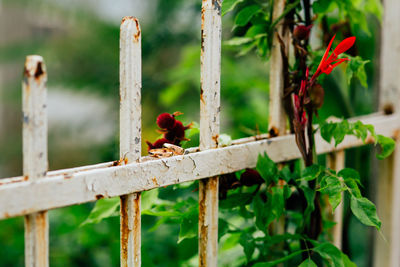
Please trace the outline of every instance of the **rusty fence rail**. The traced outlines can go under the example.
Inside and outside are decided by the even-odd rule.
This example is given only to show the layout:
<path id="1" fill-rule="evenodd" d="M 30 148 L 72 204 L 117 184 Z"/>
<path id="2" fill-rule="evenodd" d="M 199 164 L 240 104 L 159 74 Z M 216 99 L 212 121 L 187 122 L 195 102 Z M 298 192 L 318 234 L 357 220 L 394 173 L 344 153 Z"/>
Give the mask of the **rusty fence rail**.
<path id="1" fill-rule="evenodd" d="M 47 137 L 46 88 L 47 74 L 43 58 L 39 56 L 28 56 L 25 63 L 23 86 L 23 176 L 0 179 L 0 219 L 25 215 L 25 266 L 48 266 L 48 248 L 49 230 L 47 210 L 94 201 L 106 197 L 121 197 L 120 222 L 121 266 L 141 266 L 141 192 L 147 190 L 185 182 L 199 180 L 199 266 L 217 266 L 218 242 L 218 176 L 247 168 L 255 167 L 258 155 L 265 152 L 276 162 L 283 162 L 301 157 L 293 135 L 285 135 L 285 120 L 280 102 L 283 90 L 281 71 L 271 71 L 270 77 L 271 83 L 270 129 L 278 136 L 271 138 L 266 134 L 235 140 L 227 147 L 218 147 L 217 139 L 219 134 L 221 51 L 221 16 L 219 0 L 204 0 L 202 6 L 201 51 L 200 139 L 200 147 L 187 149 L 186 154 L 160 159 L 141 156 L 141 32 L 138 20 L 133 17 L 126 17 L 122 20 L 120 35 L 120 150 L 121 164 L 117 166 L 111 162 L 69 169 L 47 172 Z M 344 168 L 344 149 L 364 145 L 361 141 L 349 136 L 337 147 L 325 142 L 317 133 L 316 138 L 317 154 L 328 153 L 327 164 L 334 169 Z M 398 138 L 400 127 L 400 117 L 397 112 L 389 115 L 377 113 L 355 119 L 374 125 L 377 133 Z M 388 180 L 385 190 L 393 184 L 400 188 L 396 162 L 400 161 L 398 149 L 388 162 L 391 169 L 383 174 Z M 396 266 L 400 249 L 397 243 L 385 251 L 377 250 L 377 258 L 391 259 L 391 264 L 382 266 Z M 384 103 L 398 99 L 398 89 L 386 86 L 390 77 L 382 84 L 381 94 Z M 334 216 L 339 223 L 333 231 L 335 245 L 341 247 L 342 219 L 341 207 Z M 390 223 L 400 217 L 399 212 L 390 205 L 391 216 L 383 218 L 389 225 L 386 236 L 397 231 Z M 277 67 L 281 65 L 279 49 L 273 49 L 272 60 Z M 284 0 L 276 0 L 275 4 L 276 16 L 283 12 Z M 387 0 L 388 4 L 396 5 L 394 0 Z M 388 51 L 394 44 L 386 44 Z M 393 54 L 384 59 L 388 61 Z M 384 32 L 385 37 L 391 32 Z"/>

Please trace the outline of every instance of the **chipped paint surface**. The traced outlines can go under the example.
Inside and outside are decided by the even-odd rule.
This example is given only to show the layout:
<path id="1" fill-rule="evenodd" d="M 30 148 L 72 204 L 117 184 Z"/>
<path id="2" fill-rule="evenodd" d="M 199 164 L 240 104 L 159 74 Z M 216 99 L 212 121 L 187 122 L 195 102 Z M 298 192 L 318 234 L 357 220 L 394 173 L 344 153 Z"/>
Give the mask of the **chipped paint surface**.
<path id="1" fill-rule="evenodd" d="M 131 17 L 125 17 L 122 21 L 120 31 L 120 159 L 116 165 L 123 165 L 136 162 L 140 159 L 141 153 L 141 89 L 142 85 L 141 58 L 141 32 L 138 19 Z M 121 196 L 120 219 L 121 266 L 132 267 L 141 265 L 141 217 L 140 206 L 141 192 L 132 194 Z M 130 174 L 128 179 L 142 179 L 138 175 Z"/>
<path id="2" fill-rule="evenodd" d="M 214 149 L 218 147 L 218 141 L 220 122 L 220 85 L 221 63 L 221 0 L 202 0 L 201 31 L 201 80 L 200 103 L 200 150 Z M 214 177 L 199 181 L 199 266 L 217 266 L 218 242 L 218 177 Z M 194 168 L 208 166 L 203 163 L 197 162 L 194 164 Z"/>
<path id="3" fill-rule="evenodd" d="M 269 79 L 270 77 L 270 90 L 269 113 L 269 132 L 272 138 L 273 137 L 284 134 L 286 129 L 286 117 L 285 112 L 283 106 L 283 97 L 284 85 L 282 69 L 283 71 L 283 65 L 281 53 L 281 48 L 279 43 L 278 34 L 284 39 L 284 42 L 288 43 L 288 35 L 283 33 L 283 24 L 282 26 L 283 19 L 276 25 L 276 31 L 273 35 L 272 42 L 270 62 L 270 67 L 271 65 Z M 273 15 L 272 21 L 276 20 L 283 12 L 285 8 L 286 0 L 274 0 Z"/>
<path id="4" fill-rule="evenodd" d="M 105 198 L 119 196 L 174 184 L 206 178 L 234 172 L 242 169 L 255 167 L 258 155 L 265 152 L 276 162 L 283 162 L 301 157 L 296 145 L 293 135 L 272 138 L 254 141 L 254 137 L 248 138 L 248 143 L 240 138 L 240 144 L 191 153 L 184 155 L 160 159 L 143 157 L 140 163 L 131 163 L 121 166 L 92 168 L 72 172 L 69 179 L 64 178 L 65 170 L 57 171 L 58 175 L 36 181 L 25 181 L 20 177 L 9 179 L 7 183 L 0 185 L 0 219 L 18 216 L 40 211 L 88 202 L 96 200 L 96 195 L 103 194 Z M 376 133 L 392 137 L 400 128 L 400 120 L 397 114 L 387 116 L 376 114 L 359 118 L 364 123 L 375 125 Z M 364 145 L 361 141 L 352 136 L 347 136 L 341 144 L 335 147 L 333 143 L 329 144 L 324 141 L 320 135 L 316 133 L 316 148 L 318 155 Z M 153 181 L 154 176 L 157 180 L 158 186 Z M 14 197 L 23 195 L 24 198 Z M 19 182 L 11 182 L 16 179 Z"/>
<path id="5" fill-rule="evenodd" d="M 132 194 L 121 196 L 121 208 L 120 227 L 121 231 L 120 235 L 121 241 L 121 266 L 127 267 L 130 266 L 140 266 L 141 262 L 140 247 L 141 249 L 141 217 L 140 210 L 141 194 L 140 193 L 136 194 Z"/>
<path id="6" fill-rule="evenodd" d="M 48 247 L 49 241 L 48 230 L 49 228 L 47 211 L 43 211 L 25 216 L 25 266 L 49 266 L 48 255 Z"/>
<path id="7" fill-rule="evenodd" d="M 47 110 L 46 99 L 47 95 L 46 86 L 47 78 L 46 69 L 42 57 L 35 55 L 26 57 L 24 73 L 23 90 L 23 165 L 23 181 L 35 182 L 45 178 L 48 169 L 47 150 Z M 25 266 L 48 266 L 48 237 L 49 231 L 47 211 L 30 214 L 25 217 Z M 35 197 L 39 197 L 41 192 L 34 192 Z"/>

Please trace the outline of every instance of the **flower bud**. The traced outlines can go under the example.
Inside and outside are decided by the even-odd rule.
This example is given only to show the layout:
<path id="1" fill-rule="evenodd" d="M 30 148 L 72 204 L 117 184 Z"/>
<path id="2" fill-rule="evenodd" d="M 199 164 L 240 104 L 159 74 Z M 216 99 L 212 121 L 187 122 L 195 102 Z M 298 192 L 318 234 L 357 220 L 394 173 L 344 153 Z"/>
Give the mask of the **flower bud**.
<path id="1" fill-rule="evenodd" d="M 251 169 L 246 169 L 245 172 L 242 173 L 240 179 L 240 183 L 245 186 L 252 186 L 254 185 L 263 183 L 264 181 L 260 174 L 259 175 L 258 171 Z"/>
<path id="2" fill-rule="evenodd" d="M 165 138 L 162 138 L 157 140 L 152 144 L 151 142 L 147 141 L 146 142 L 148 146 L 148 150 L 153 149 L 162 148 L 165 143 L 171 143 L 171 141 L 170 141 Z"/>
<path id="3" fill-rule="evenodd" d="M 170 129 L 174 126 L 175 122 L 175 119 L 173 115 L 168 113 L 161 113 L 157 118 L 157 125 L 162 129 Z"/>
<path id="4" fill-rule="evenodd" d="M 304 40 L 308 39 L 312 25 L 307 26 L 303 25 L 297 25 L 293 31 L 293 37 L 298 40 Z"/>
<path id="5" fill-rule="evenodd" d="M 319 84 L 314 84 L 309 90 L 309 96 L 311 100 L 311 104 L 317 109 L 321 108 L 324 102 L 324 91 L 323 87 Z"/>

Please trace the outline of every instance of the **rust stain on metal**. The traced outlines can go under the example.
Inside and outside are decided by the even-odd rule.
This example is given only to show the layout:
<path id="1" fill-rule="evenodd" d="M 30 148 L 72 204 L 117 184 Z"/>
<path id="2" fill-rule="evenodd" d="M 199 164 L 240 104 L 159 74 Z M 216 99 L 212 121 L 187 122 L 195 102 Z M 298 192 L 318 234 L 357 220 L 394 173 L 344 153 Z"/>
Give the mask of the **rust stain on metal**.
<path id="1" fill-rule="evenodd" d="M 42 211 L 37 213 L 36 218 L 37 228 L 38 244 L 39 244 L 37 249 L 39 253 L 37 253 L 38 257 L 37 261 L 39 266 L 42 266 L 49 265 L 45 263 L 48 262 L 48 252 L 46 253 L 48 249 L 48 228 L 47 211 Z"/>
<path id="2" fill-rule="evenodd" d="M 159 184 L 155 176 L 154 178 L 153 176 L 152 181 L 155 186 L 159 186 Z"/>
<path id="3" fill-rule="evenodd" d="M 279 131 L 277 127 L 276 126 L 272 126 L 269 131 L 270 137 L 275 137 L 279 136 Z"/>
<path id="4" fill-rule="evenodd" d="M 213 224 L 210 217 L 206 220 L 206 215 L 211 216 L 212 212 L 210 211 L 217 206 L 218 197 L 216 198 L 212 197 L 218 190 L 219 182 L 217 177 L 213 177 L 205 180 L 200 181 L 200 183 L 203 183 L 203 190 L 200 190 L 199 201 L 199 266 L 208 266 L 207 257 L 207 252 L 210 251 L 206 248 L 209 244 L 210 228 L 208 226 L 213 227 L 207 223 Z M 211 200 L 210 203 L 205 203 L 209 201 L 207 200 Z M 218 238 L 217 237 L 210 237 L 212 238 Z"/>
<path id="5" fill-rule="evenodd" d="M 203 30 L 201 30 L 201 37 L 202 35 L 201 40 L 201 52 L 204 52 L 204 41 L 203 34 Z"/>
<path id="6" fill-rule="evenodd" d="M 24 217 L 25 225 L 25 231 L 28 233 L 32 232 L 31 231 L 31 225 L 30 220 L 31 222 L 31 217 L 28 215 Z"/>
<path id="7" fill-rule="evenodd" d="M 42 62 L 38 62 L 37 65 L 36 70 L 34 74 L 35 79 L 37 80 L 41 78 L 41 75 L 42 77 L 45 73 L 44 68 L 43 70 Z"/>
<path id="8" fill-rule="evenodd" d="M 215 134 L 217 135 L 212 136 L 212 140 L 215 142 L 215 146 L 218 147 L 218 142 L 219 134 Z"/>
<path id="9" fill-rule="evenodd" d="M 17 177 L 16 179 L 12 179 L 8 180 L 8 179 L 5 181 L 1 181 L 3 179 L 0 179 L 0 185 L 0 186 L 5 185 L 16 183 L 25 182 L 23 181 L 28 181 L 28 176 L 25 176 L 21 177 Z"/>
<path id="10" fill-rule="evenodd" d="M 375 139 L 371 136 L 368 136 L 365 141 L 366 144 L 374 144 L 375 143 Z"/>
<path id="11" fill-rule="evenodd" d="M 203 5 L 201 12 L 201 51 L 203 54 L 204 50 L 204 30 L 205 14 L 205 9 Z"/>
<path id="12" fill-rule="evenodd" d="M 400 129 L 396 129 L 395 131 L 394 129 L 392 136 L 395 140 L 399 140 L 400 136 Z"/>
<path id="13" fill-rule="evenodd" d="M 97 200 L 105 198 L 104 197 L 104 195 L 100 194 L 99 194 L 95 196 Z"/>
<path id="14" fill-rule="evenodd" d="M 138 42 L 141 34 L 141 32 L 138 20 L 135 18 L 134 19 L 136 26 L 137 31 L 135 35 L 134 33 L 134 42 Z"/>
<path id="15" fill-rule="evenodd" d="M 389 115 L 394 113 L 394 108 L 392 104 L 390 103 L 386 104 L 383 107 L 383 111 L 385 115 Z"/>
<path id="16" fill-rule="evenodd" d="M 200 94 L 200 98 L 201 102 L 205 103 L 203 96 L 204 90 L 203 92 L 202 86 L 201 84 Z"/>
<path id="17" fill-rule="evenodd" d="M 205 202 L 206 198 L 206 190 L 199 190 L 200 194 L 199 209 L 199 266 L 206 266 L 207 262 L 206 248 L 208 239 L 208 227 L 205 223 L 205 218 L 206 206 Z M 201 183 L 205 183 L 207 181 L 200 181 Z"/>
<path id="18" fill-rule="evenodd" d="M 135 20 L 135 17 L 131 16 L 127 16 L 123 17 L 121 24 L 125 22 L 127 20 Z"/>
<path id="19" fill-rule="evenodd" d="M 285 187 L 283 186 L 286 185 L 286 181 L 282 179 L 279 179 L 277 185 L 281 188 Z"/>
<path id="20" fill-rule="evenodd" d="M 65 173 L 63 176 L 64 179 L 69 179 L 73 177 L 72 174 Z"/>
<path id="21" fill-rule="evenodd" d="M 125 262 L 128 257 L 128 240 L 130 231 L 129 228 L 128 222 L 129 220 L 127 210 L 127 203 L 128 195 L 122 195 L 121 198 L 120 204 L 121 224 L 120 228 L 121 234 L 121 258 L 126 260 L 121 262 Z"/>
<path id="22" fill-rule="evenodd" d="M 10 218 L 10 216 L 8 212 L 5 212 L 4 215 L 5 218 Z"/>
<path id="23" fill-rule="evenodd" d="M 134 243 L 133 247 L 137 249 L 134 250 L 134 261 L 136 262 L 140 255 L 141 237 L 140 239 L 141 224 L 141 220 L 140 203 L 141 193 L 138 193 L 135 198 L 133 204 L 135 213 L 133 217 L 134 219 L 133 223 Z"/>
<path id="24" fill-rule="evenodd" d="M 122 159 L 121 157 L 119 160 L 113 161 L 112 166 L 121 166 L 123 162 L 125 165 L 128 164 L 127 152 L 126 154 L 125 152 L 125 154 Z"/>
<path id="25" fill-rule="evenodd" d="M 46 222 L 47 216 L 46 217 L 47 211 L 42 211 L 37 213 L 37 220 L 39 228 L 44 229 L 45 229 L 45 228 L 47 224 Z M 40 237 L 43 238 L 45 237 Z"/>

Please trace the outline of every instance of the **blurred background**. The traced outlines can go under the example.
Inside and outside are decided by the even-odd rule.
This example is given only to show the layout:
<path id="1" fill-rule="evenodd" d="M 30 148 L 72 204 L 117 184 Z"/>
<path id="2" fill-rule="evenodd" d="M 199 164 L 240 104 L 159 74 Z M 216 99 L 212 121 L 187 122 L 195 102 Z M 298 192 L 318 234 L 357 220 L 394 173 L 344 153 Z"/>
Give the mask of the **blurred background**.
<path id="1" fill-rule="evenodd" d="M 38 54 L 44 57 L 48 72 L 49 158 L 49 165 L 51 170 L 104 162 L 118 159 L 119 97 L 119 25 L 123 16 L 135 16 L 140 19 L 142 30 L 143 76 L 143 140 L 154 141 L 157 137 L 155 118 L 159 113 L 179 111 L 184 113 L 181 119 L 186 123 L 199 121 L 200 62 L 200 19 L 201 1 L 189 0 L 153 0 L 149 1 L 129 0 L 110 1 L 106 0 L 0 0 L 0 177 L 18 176 L 22 174 L 21 80 L 25 57 L 31 54 Z M 226 133 L 236 138 L 252 135 L 258 132 L 266 132 L 268 127 L 268 61 L 252 52 L 240 57 L 234 48 L 223 45 L 222 50 L 222 94 L 221 133 Z M 93 207 L 93 203 L 50 211 L 50 261 L 52 266 L 119 266 L 119 217 L 114 217 L 93 225 L 80 226 Z M 320 116 L 333 115 L 339 117 L 347 117 L 374 112 L 377 77 L 377 59 L 379 43 L 379 21 L 372 16 L 368 20 L 370 33 L 356 32 L 358 54 L 372 62 L 366 65 L 368 88 L 362 88 L 358 81 L 347 84 L 343 72 L 337 71 L 325 81 L 326 100 Z M 197 266 L 197 241 L 195 236 L 178 243 L 179 224 L 169 224 L 152 230 L 157 218 L 144 215 L 142 236 L 143 266 Z M 0 266 L 24 266 L 23 217 L 0 221 Z M 345 244 L 344 249 L 359 266 L 369 266 L 372 232 L 347 215 L 345 221 Z M 372 183 L 370 169 L 365 164 L 370 157 L 370 147 L 364 147 L 347 151 L 347 164 L 360 170 L 365 184 L 364 193 L 369 196 Z M 241 246 L 230 246 L 229 241 L 223 240 L 221 253 L 226 253 L 230 258 L 221 259 L 221 266 L 234 266 L 242 264 L 245 258 Z M 187 193 L 181 193 L 173 187 L 160 190 L 158 197 L 174 201 L 186 194 L 196 196 L 190 185 Z M 232 29 L 234 14 L 229 14 L 223 18 L 223 40 L 228 40 L 236 32 Z M 195 146 L 197 141 L 195 136 L 191 142 Z M 148 148 L 143 144 L 143 152 Z"/>

